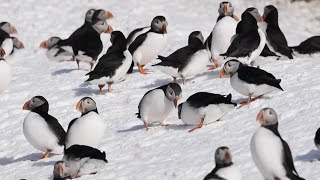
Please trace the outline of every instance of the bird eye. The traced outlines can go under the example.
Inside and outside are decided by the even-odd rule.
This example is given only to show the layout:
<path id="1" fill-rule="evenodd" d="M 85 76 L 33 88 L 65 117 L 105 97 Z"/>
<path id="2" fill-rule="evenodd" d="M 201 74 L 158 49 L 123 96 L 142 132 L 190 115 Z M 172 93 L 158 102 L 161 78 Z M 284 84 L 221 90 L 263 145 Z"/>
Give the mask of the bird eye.
<path id="1" fill-rule="evenodd" d="M 273 113 L 272 114 L 271 110 L 269 114 L 272 115 Z"/>
<path id="2" fill-rule="evenodd" d="M 233 4 L 229 3 L 229 7 L 232 7 L 232 5 Z"/>

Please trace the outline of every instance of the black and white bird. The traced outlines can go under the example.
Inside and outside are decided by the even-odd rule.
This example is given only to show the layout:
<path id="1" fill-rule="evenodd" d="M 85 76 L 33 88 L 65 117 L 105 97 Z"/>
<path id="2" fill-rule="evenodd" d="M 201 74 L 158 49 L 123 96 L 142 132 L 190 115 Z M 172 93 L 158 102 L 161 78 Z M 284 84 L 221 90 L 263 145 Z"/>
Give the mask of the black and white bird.
<path id="1" fill-rule="evenodd" d="M 126 39 L 121 31 L 112 31 L 110 40 L 112 45 L 107 51 L 107 53 L 100 58 L 98 63 L 95 67 L 94 70 L 88 73 L 89 77 L 86 81 L 91 83 L 98 84 L 99 89 L 99 93 L 102 94 L 102 88 L 108 83 L 108 92 L 112 92 L 111 85 L 116 82 L 123 78 L 124 78 L 127 72 L 130 67 L 132 61 L 132 57 L 130 53 L 126 47 Z"/>
<path id="2" fill-rule="evenodd" d="M 232 38 L 232 42 L 225 53 L 220 55 L 222 56 L 229 57 L 233 57 L 237 58 L 246 64 L 252 64 L 255 59 L 260 55 L 265 46 L 266 40 L 265 34 L 264 33 L 258 26 L 256 17 L 261 17 L 258 11 L 249 11 L 247 10 L 242 13 L 242 19 L 237 25 L 236 31 L 236 35 Z"/>
<path id="3" fill-rule="evenodd" d="M 205 176 L 204 180 L 242 180 L 242 175 L 239 169 L 233 164 L 232 159 L 231 153 L 228 147 L 220 147 L 216 150 L 215 155 L 215 161 L 216 165 L 214 169 L 207 175 Z"/>
<path id="4" fill-rule="evenodd" d="M 292 53 L 293 53 L 291 49 L 288 46 L 288 45 L 287 41 L 284 35 L 279 26 L 278 19 L 278 12 L 277 8 L 272 5 L 269 5 L 264 8 L 264 13 L 262 17 L 262 18 L 264 22 L 260 27 L 264 32 L 266 36 L 266 43 L 272 52 L 275 52 L 282 56 L 285 56 L 289 58 L 289 59 L 293 59 Z"/>
<path id="5" fill-rule="evenodd" d="M 178 109 L 178 116 L 185 124 L 197 126 L 188 131 L 191 132 L 202 127 L 205 124 L 209 124 L 219 120 L 228 112 L 234 109 L 234 108 L 238 104 L 231 102 L 232 94 L 225 96 L 218 94 L 209 93 L 205 92 L 198 92 L 189 97 L 186 102 L 179 104 Z"/>
<path id="6" fill-rule="evenodd" d="M 148 31 L 140 35 L 130 44 L 129 49 L 130 53 L 132 54 L 133 62 L 138 66 L 139 72 L 143 74 L 147 74 L 147 71 L 145 71 L 144 66 L 147 64 L 152 62 L 152 60 L 156 59 L 159 54 L 165 47 L 167 43 L 167 29 L 168 23 L 165 17 L 163 16 L 157 16 L 152 20 L 151 25 L 151 29 Z M 131 71 L 132 73 L 132 66 L 129 70 L 129 72 Z"/>
<path id="7" fill-rule="evenodd" d="M 60 47 L 59 42 L 64 41 L 59 37 L 51 37 L 47 40 L 42 42 L 41 41 L 40 48 L 47 49 L 46 54 L 47 58 L 52 61 L 60 62 L 65 61 L 73 61 L 73 52 L 71 47 L 65 46 L 61 46 Z"/>
<path id="8" fill-rule="evenodd" d="M 214 69 L 219 65 L 223 64 L 223 57 L 219 54 L 225 53 L 230 45 L 232 36 L 235 34 L 236 27 L 239 20 L 239 19 L 234 13 L 234 8 L 230 2 L 221 2 L 218 9 L 219 15 L 217 22 L 214 27 L 208 38 L 206 39 L 205 44 L 206 49 L 211 52 L 211 59 L 214 64 L 210 69 L 210 70 Z"/>
<path id="9" fill-rule="evenodd" d="M 281 79 L 277 79 L 271 74 L 261 69 L 253 67 L 243 65 L 240 61 L 234 59 L 226 62 L 220 71 L 220 78 L 226 76 L 230 77 L 230 83 L 233 89 L 239 93 L 249 97 L 247 101 L 243 102 L 240 107 L 246 105 L 255 100 L 260 98 L 264 95 L 270 93 L 274 91 L 279 90 L 284 91 L 280 85 Z"/>
<path id="10" fill-rule="evenodd" d="M 96 148 L 100 145 L 100 141 L 103 139 L 106 128 L 106 125 L 103 119 L 99 116 L 97 108 L 96 103 L 92 98 L 88 97 L 84 97 L 76 104 L 76 109 L 81 112 L 81 116 L 78 118 L 76 118 L 69 123 L 66 137 L 65 142 L 65 150 L 75 144 L 84 145 L 90 146 Z"/>
<path id="11" fill-rule="evenodd" d="M 14 54 L 16 50 L 21 49 L 25 48 L 24 47 L 24 45 L 22 41 L 21 41 L 16 37 L 11 37 L 11 38 L 13 42 L 13 48 L 9 55 L 13 55 Z"/>
<path id="12" fill-rule="evenodd" d="M 43 156 L 39 158 L 34 160 L 34 161 L 46 158 L 51 154 L 59 154 L 63 153 L 64 145 L 65 141 L 66 133 L 65 131 L 56 118 L 48 114 L 49 108 L 49 103 L 44 97 L 40 96 L 35 96 L 25 103 L 22 110 L 28 110 L 30 111 L 24 120 L 23 125 L 23 131 L 24 135 L 30 144 L 40 151 L 45 152 Z"/>
<path id="13" fill-rule="evenodd" d="M 105 152 L 101 152 L 100 150 L 93 148 L 89 146 L 81 145 L 72 145 L 72 146 L 65 150 L 65 154 L 63 157 L 62 161 L 59 161 L 55 163 L 53 172 L 54 178 L 54 180 L 71 178 L 71 179 L 80 177 L 84 175 L 96 174 L 99 171 L 103 169 L 108 161 L 107 161 Z"/>
<path id="14" fill-rule="evenodd" d="M 13 41 L 10 35 L 11 34 L 16 34 L 17 32 L 16 28 L 13 26 L 8 22 L 1 22 L 0 25 L 0 45 L 1 49 L 6 53 L 1 57 L 6 58 L 10 55 L 13 50 L 14 46 Z"/>
<path id="15" fill-rule="evenodd" d="M 178 77 L 182 78 L 184 85 L 186 78 L 190 78 L 202 72 L 210 61 L 210 58 L 204 46 L 203 41 L 204 39 L 200 31 L 193 31 L 189 36 L 188 41 L 188 45 L 184 47 L 177 50 L 173 53 L 167 57 L 159 56 L 158 57 L 162 62 L 155 65 L 159 70 L 168 75 L 172 76 L 175 82 Z"/>
<path id="16" fill-rule="evenodd" d="M 256 120 L 262 125 L 256 131 L 253 135 L 250 146 L 251 152 L 252 157 L 258 169 L 265 179 L 269 179 L 282 180 L 286 179 L 295 180 L 305 180 L 299 176 L 295 168 L 290 148 L 286 141 L 282 138 L 278 130 L 278 120 L 277 113 L 273 109 L 269 108 L 263 108 L 257 115 Z"/>
<path id="17" fill-rule="evenodd" d="M 313 36 L 302 42 L 297 46 L 289 47 L 293 50 L 301 54 L 311 54 L 320 53 L 320 36 Z"/>
<path id="18" fill-rule="evenodd" d="M 320 127 L 316 132 L 314 139 L 314 140 L 315 145 L 319 151 L 320 149 Z M 320 161 L 320 158 L 319 159 Z"/>
<path id="19" fill-rule="evenodd" d="M 8 86 L 10 82 L 11 78 L 11 68 L 10 66 L 3 57 L 0 57 L 0 78 L 1 76 L 0 81 L 0 94 L 6 89 L 7 89 Z M 2 52 L 0 56 L 1 56 L 5 55 L 3 54 L 4 52 L 0 46 L 0 52 Z"/>
<path id="20" fill-rule="evenodd" d="M 178 100 L 181 98 L 182 94 L 182 90 L 178 83 L 169 83 L 169 84 L 161 86 L 157 88 L 151 90 L 145 93 L 141 100 L 139 104 L 138 109 L 137 117 L 143 121 L 146 132 L 148 129 L 148 123 L 159 123 L 163 126 L 168 126 L 162 122 L 168 117 L 168 116 L 174 108 L 176 108 L 178 104 Z"/>

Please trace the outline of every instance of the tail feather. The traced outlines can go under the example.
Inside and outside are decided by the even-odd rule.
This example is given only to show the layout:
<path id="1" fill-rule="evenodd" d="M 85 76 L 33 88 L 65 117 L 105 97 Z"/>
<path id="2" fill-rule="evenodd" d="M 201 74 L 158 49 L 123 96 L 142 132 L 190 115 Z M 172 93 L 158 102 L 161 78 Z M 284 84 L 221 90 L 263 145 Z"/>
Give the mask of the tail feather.
<path id="1" fill-rule="evenodd" d="M 135 115 L 137 115 L 137 118 L 141 118 L 141 117 L 140 113 L 136 113 Z"/>

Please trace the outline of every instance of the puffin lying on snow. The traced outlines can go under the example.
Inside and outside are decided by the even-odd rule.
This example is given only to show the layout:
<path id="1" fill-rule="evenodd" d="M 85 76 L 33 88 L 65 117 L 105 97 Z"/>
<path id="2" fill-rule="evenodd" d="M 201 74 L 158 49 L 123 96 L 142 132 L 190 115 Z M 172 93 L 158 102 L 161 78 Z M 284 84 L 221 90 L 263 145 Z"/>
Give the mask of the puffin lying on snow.
<path id="1" fill-rule="evenodd" d="M 188 131 L 191 132 L 200 128 L 205 124 L 209 124 L 220 119 L 223 116 L 229 111 L 231 111 L 237 104 L 231 102 L 232 94 L 225 96 L 218 94 L 209 93 L 205 92 L 198 92 L 189 97 L 186 102 L 179 104 L 178 109 L 178 117 L 186 124 L 192 125 L 196 125 L 196 127 Z"/>
<path id="2" fill-rule="evenodd" d="M 163 16 L 157 16 L 152 20 L 151 25 L 151 29 L 145 33 L 144 33 L 140 35 L 130 44 L 129 49 L 130 53 L 132 54 L 133 62 L 138 66 L 139 72 L 143 74 L 149 73 L 145 71 L 144 66 L 149 63 L 153 61 L 152 60 L 156 59 L 161 50 L 163 50 L 167 43 L 167 29 L 168 23 L 165 17 Z M 128 71 L 132 71 L 132 66 Z"/>
<path id="3" fill-rule="evenodd" d="M 204 39 L 200 31 L 193 31 L 189 36 L 188 45 L 175 51 L 175 52 L 171 54 L 167 57 L 159 56 L 158 57 L 162 62 L 155 65 L 160 71 L 173 77 L 175 83 L 177 77 L 181 77 L 183 81 L 183 84 L 185 84 L 185 79 L 192 77 L 203 71 L 208 63 L 210 58 L 203 44 Z"/>
<path id="4" fill-rule="evenodd" d="M 145 93 L 140 102 L 138 108 L 139 112 L 136 114 L 138 118 L 142 121 L 147 132 L 148 128 L 148 123 L 152 123 L 155 122 L 159 123 L 163 126 L 168 126 L 165 124 L 163 124 L 163 122 L 168 116 L 174 108 L 176 108 L 178 104 L 178 100 L 181 98 L 182 94 L 182 90 L 178 83 L 170 83 L 169 84 L 153 89 Z"/>
<path id="5" fill-rule="evenodd" d="M 284 91 L 280 85 L 281 79 L 277 79 L 271 74 L 261 69 L 253 67 L 243 65 L 240 61 L 234 59 L 226 62 L 220 71 L 220 78 L 227 76 L 231 76 L 230 81 L 232 88 L 236 90 L 239 93 L 245 95 L 249 97 L 247 101 L 243 102 L 240 107 L 244 106 L 260 98 L 264 95 L 272 92 L 276 90 Z"/>
<path id="6" fill-rule="evenodd" d="M 230 151 L 228 147 L 220 147 L 216 150 L 215 155 L 215 159 L 216 167 L 203 179 L 206 180 L 242 180 L 242 175 L 239 169 L 234 165 L 232 161 L 232 157 Z"/>
<path id="7" fill-rule="evenodd" d="M 105 152 L 101 152 L 100 150 L 87 146 L 83 145 L 72 145 L 72 146 L 67 149 L 66 148 L 65 154 L 62 160 L 55 163 L 53 172 L 54 178 L 54 180 L 72 178 L 70 179 L 81 177 L 82 175 L 86 175 L 95 174 L 99 171 L 103 169 L 108 161 L 107 161 Z"/>
<path id="8" fill-rule="evenodd" d="M 9 56 L 13 50 L 14 47 L 12 37 L 11 39 L 10 34 L 14 34 L 18 32 L 17 31 L 14 26 L 7 22 L 1 22 L 0 25 L 0 46 L 3 52 L 4 51 L 5 53 L 0 54 L 4 56 L 0 56 L 4 58 L 5 58 Z"/>
<path id="9" fill-rule="evenodd" d="M 295 51 L 301 54 L 309 54 L 320 53 L 320 36 L 314 36 L 300 43 L 300 45 L 291 47 L 290 48 Z"/>
<path id="10" fill-rule="evenodd" d="M 132 57 L 130 53 L 126 47 L 126 41 L 125 37 L 122 32 L 118 31 L 111 32 L 110 42 L 111 40 L 112 45 L 107 51 L 107 53 L 100 58 L 98 63 L 93 70 L 85 75 L 89 75 L 88 81 L 92 83 L 98 84 L 99 88 L 99 93 L 102 94 L 102 88 L 108 83 L 108 92 L 112 92 L 111 86 L 113 83 L 118 81 L 124 77 L 130 67 L 132 61 Z"/>
<path id="11" fill-rule="evenodd" d="M 73 61 L 73 51 L 69 48 L 65 46 L 61 46 L 60 47 L 59 42 L 64 41 L 59 37 L 52 37 L 47 40 L 42 42 L 41 41 L 40 48 L 47 49 L 46 55 L 49 60 L 60 62 L 63 61 Z"/>
<path id="12" fill-rule="evenodd" d="M 252 157 L 257 167 L 265 179 L 271 179 L 280 180 L 284 179 L 299 180 L 305 180 L 299 176 L 295 168 L 290 148 L 286 141 L 283 140 L 278 130 L 278 120 L 277 113 L 273 109 L 269 108 L 263 108 L 257 115 L 256 120 L 262 125 L 254 134 L 251 140 L 250 148 Z"/>
<path id="13" fill-rule="evenodd" d="M 66 137 L 65 142 L 65 149 L 67 149 L 73 145 L 75 144 L 84 145 L 90 146 L 96 148 L 98 147 L 104 135 L 106 128 L 106 126 L 104 120 L 99 116 L 97 108 L 96 103 L 92 98 L 88 97 L 84 97 L 77 103 L 76 108 L 76 109 L 82 113 L 80 117 L 73 120 L 69 123 Z"/>
<path id="14" fill-rule="evenodd" d="M 30 144 L 39 150 L 46 153 L 41 157 L 32 161 L 40 160 L 48 157 L 50 153 L 55 154 L 60 154 L 63 152 L 66 134 L 65 130 L 63 128 L 59 123 L 57 119 L 52 116 L 48 114 L 49 108 L 49 103 L 44 97 L 40 96 L 35 96 L 25 103 L 22 110 L 29 110 L 30 112 L 24 120 L 23 125 L 23 131 L 24 135 Z"/>

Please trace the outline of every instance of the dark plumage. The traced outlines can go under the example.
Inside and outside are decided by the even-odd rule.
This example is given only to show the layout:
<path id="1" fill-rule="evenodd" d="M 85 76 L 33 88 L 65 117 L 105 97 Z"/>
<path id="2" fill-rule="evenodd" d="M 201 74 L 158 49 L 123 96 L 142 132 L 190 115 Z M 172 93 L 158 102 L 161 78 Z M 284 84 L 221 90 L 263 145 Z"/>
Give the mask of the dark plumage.
<path id="1" fill-rule="evenodd" d="M 317 148 L 320 150 L 320 127 L 316 132 L 314 139 L 314 142 Z"/>
<path id="2" fill-rule="evenodd" d="M 260 55 L 260 56 L 265 57 L 270 57 L 273 56 L 278 58 L 276 59 L 278 59 L 281 57 L 277 55 L 277 54 L 273 52 L 268 48 L 267 44 L 266 44 L 263 50 Z"/>
<path id="3" fill-rule="evenodd" d="M 234 106 L 238 105 L 236 103 L 232 103 L 231 100 L 232 96 L 233 95 L 229 94 L 226 96 L 225 96 L 218 94 L 211 93 L 205 92 L 199 92 L 194 94 L 187 99 L 187 103 L 188 101 L 190 105 L 196 108 L 205 107 L 211 104 L 222 104 L 220 103 L 229 104 L 233 104 Z"/>
<path id="4" fill-rule="evenodd" d="M 290 48 L 297 52 L 301 54 L 310 54 L 319 53 L 320 51 L 320 36 L 314 36 L 300 43 L 300 45 L 291 47 Z"/>
<path id="5" fill-rule="evenodd" d="M 83 145 L 72 145 L 72 146 L 65 150 L 65 155 L 69 157 L 67 158 L 75 158 L 75 159 L 79 158 L 83 158 L 88 157 L 92 159 L 97 159 L 102 160 L 106 162 L 108 162 L 106 158 L 106 156 L 105 152 L 101 152 L 100 150 L 93 148 L 89 146 Z"/>

